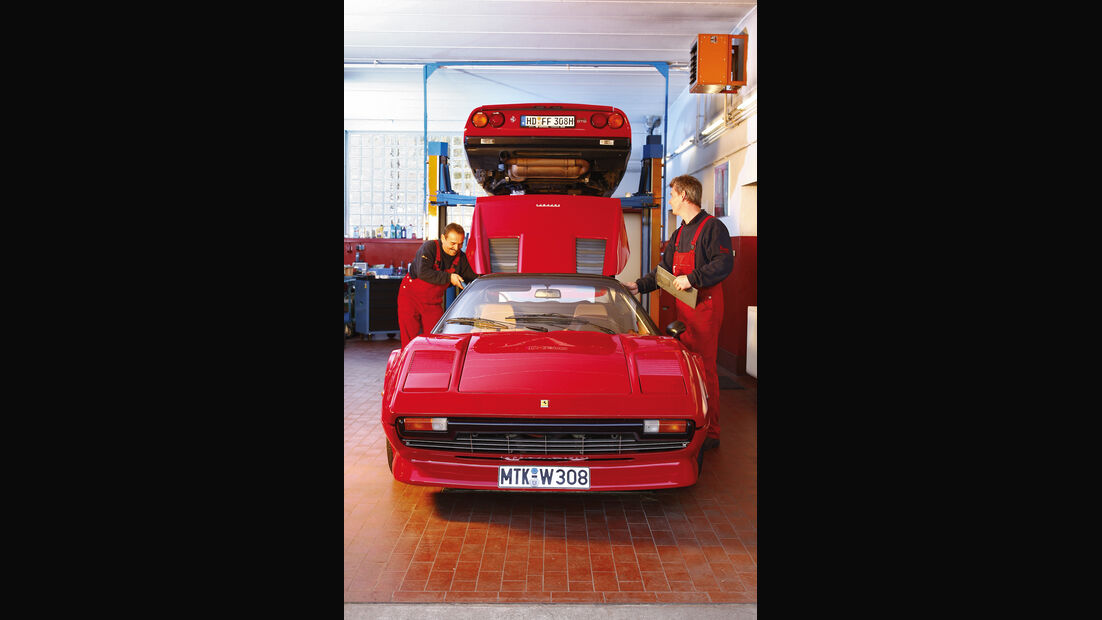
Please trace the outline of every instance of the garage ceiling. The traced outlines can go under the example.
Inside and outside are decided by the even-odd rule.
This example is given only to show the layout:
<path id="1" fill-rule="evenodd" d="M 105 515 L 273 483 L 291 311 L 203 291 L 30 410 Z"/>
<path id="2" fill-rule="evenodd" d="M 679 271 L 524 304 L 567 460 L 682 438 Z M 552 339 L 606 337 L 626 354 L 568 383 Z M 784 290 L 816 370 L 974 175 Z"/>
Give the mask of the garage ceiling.
<path id="1" fill-rule="evenodd" d="M 687 87 L 689 51 L 697 33 L 731 33 L 756 7 L 756 0 L 675 1 L 665 0 L 344 0 L 345 119 L 349 128 L 410 130 L 422 128 L 424 99 L 422 64 L 430 62 L 479 61 L 578 61 L 578 65 L 493 67 L 477 66 L 444 66 L 428 79 L 429 131 L 459 131 L 470 110 L 482 104 L 532 102 L 592 103 L 619 107 L 627 113 L 635 134 L 644 135 L 644 117 L 664 115 L 666 85 L 661 73 L 650 67 L 599 67 L 601 61 L 670 62 L 669 93 L 670 103 Z"/>

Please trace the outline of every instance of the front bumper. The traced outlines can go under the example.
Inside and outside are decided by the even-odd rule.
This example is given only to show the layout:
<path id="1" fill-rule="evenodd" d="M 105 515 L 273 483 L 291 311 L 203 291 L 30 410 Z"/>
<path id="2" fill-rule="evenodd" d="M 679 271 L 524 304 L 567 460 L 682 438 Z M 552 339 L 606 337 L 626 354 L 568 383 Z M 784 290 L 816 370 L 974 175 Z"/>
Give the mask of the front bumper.
<path id="1" fill-rule="evenodd" d="M 589 467 L 590 487 L 588 492 L 661 489 L 691 486 L 697 482 L 699 469 L 698 460 L 705 436 L 704 432 L 697 432 L 686 448 L 654 454 L 582 455 L 559 456 L 537 455 L 498 455 L 419 449 L 406 446 L 399 440 L 394 428 L 386 428 L 386 434 L 394 449 L 393 474 L 396 480 L 409 484 L 464 489 L 498 490 L 498 471 L 500 466 L 543 465 Z M 511 490 L 553 492 L 559 489 L 508 489 Z"/>

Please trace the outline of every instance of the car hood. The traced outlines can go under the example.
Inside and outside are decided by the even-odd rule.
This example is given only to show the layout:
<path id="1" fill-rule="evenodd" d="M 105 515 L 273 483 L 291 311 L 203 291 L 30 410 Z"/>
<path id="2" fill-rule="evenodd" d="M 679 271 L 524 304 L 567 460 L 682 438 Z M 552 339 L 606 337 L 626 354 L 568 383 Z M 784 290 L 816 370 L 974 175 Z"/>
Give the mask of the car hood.
<path id="1" fill-rule="evenodd" d="M 610 335 L 597 332 L 556 331 L 552 332 L 512 332 L 422 336 L 412 340 L 395 360 L 394 372 L 388 374 L 384 409 L 396 415 L 439 412 L 451 415 L 528 416 L 566 415 L 636 416 L 647 414 L 666 416 L 677 413 L 692 416 L 699 413 L 701 398 L 699 371 L 691 367 L 690 355 L 674 338 L 650 336 Z"/>
<path id="2" fill-rule="evenodd" d="M 519 332 L 473 335 L 466 351 L 458 392 L 549 394 L 627 394 L 631 391 L 628 367 L 623 348 L 618 338 L 596 332 L 557 331 L 549 333 Z"/>

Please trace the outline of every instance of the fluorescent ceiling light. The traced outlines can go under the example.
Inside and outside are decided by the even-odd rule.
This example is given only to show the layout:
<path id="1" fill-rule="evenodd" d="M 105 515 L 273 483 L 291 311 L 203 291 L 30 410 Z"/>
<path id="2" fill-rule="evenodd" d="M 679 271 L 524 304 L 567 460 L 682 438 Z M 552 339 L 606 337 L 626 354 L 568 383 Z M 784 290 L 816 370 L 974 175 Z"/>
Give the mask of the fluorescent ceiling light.
<path id="1" fill-rule="evenodd" d="M 710 135 L 724 124 L 724 115 L 722 114 L 717 117 L 707 126 L 703 129 L 701 133 L 706 136 Z"/>

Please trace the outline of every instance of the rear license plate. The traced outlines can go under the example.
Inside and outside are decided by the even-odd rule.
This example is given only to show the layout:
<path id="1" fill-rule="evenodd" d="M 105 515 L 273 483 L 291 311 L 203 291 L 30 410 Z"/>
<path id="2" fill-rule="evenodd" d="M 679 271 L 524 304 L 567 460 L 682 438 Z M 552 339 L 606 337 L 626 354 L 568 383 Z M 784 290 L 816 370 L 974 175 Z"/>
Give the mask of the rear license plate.
<path id="1" fill-rule="evenodd" d="M 521 127 L 547 128 L 575 127 L 575 116 L 525 116 L 521 115 Z"/>
<path id="2" fill-rule="evenodd" d="M 507 466 L 499 466 L 498 488 L 541 488 L 564 489 L 590 489 L 589 468 L 580 467 L 535 466 L 529 467 Z"/>

